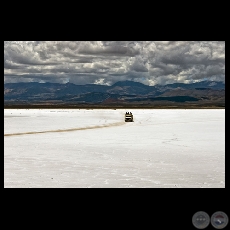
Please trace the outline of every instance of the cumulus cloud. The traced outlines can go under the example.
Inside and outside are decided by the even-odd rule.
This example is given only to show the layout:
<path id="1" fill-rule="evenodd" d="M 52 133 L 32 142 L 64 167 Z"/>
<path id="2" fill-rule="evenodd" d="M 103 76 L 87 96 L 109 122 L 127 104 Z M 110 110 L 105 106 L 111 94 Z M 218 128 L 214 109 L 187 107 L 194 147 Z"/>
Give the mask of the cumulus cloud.
<path id="1" fill-rule="evenodd" d="M 132 80 L 149 85 L 174 83 L 177 82 L 192 82 L 205 80 L 225 81 L 225 41 L 4 41 L 4 83 L 15 82 L 54 82 L 63 83 L 70 82 L 76 84 L 101 84 L 110 85 L 118 81 L 125 80 Z"/>

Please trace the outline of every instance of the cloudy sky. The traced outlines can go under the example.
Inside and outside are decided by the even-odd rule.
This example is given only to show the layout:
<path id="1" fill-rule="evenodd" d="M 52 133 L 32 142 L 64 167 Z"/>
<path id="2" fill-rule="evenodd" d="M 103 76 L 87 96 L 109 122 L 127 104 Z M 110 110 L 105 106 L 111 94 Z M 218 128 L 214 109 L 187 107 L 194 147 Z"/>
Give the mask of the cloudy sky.
<path id="1" fill-rule="evenodd" d="M 84 84 L 98 84 L 111 85 L 118 81 L 131 80 L 149 85 L 154 85 L 159 84 L 163 85 L 177 82 L 188 83 L 205 80 L 225 81 L 225 41 L 4 41 L 4 83 L 25 82 L 46 82 Z"/>

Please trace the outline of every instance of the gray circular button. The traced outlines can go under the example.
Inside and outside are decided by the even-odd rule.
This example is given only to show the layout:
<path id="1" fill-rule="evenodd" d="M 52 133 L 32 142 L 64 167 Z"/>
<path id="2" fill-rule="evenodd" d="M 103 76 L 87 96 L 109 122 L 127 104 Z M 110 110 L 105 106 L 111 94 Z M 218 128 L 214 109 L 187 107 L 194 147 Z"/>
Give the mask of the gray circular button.
<path id="1" fill-rule="evenodd" d="M 206 212 L 200 211 L 198 212 L 197 212 L 193 215 L 192 220 L 193 225 L 197 228 L 199 229 L 203 229 L 207 227 L 208 226 L 210 222 L 210 218 L 208 214 Z"/>
<path id="2" fill-rule="evenodd" d="M 228 215 L 227 217 L 226 213 L 219 211 L 217 212 L 216 212 L 212 215 L 211 219 L 211 223 L 214 228 L 218 229 L 222 229 L 226 227 L 228 223 Z"/>

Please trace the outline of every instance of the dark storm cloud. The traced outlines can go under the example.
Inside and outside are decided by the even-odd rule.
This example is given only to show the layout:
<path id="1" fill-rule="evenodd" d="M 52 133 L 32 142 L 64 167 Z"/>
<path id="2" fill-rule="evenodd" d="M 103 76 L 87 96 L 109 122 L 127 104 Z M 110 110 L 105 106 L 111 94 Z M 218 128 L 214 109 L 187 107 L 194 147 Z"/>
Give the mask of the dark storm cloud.
<path id="1" fill-rule="evenodd" d="M 130 48 L 122 46 L 115 45 L 115 46 L 102 47 L 90 46 L 85 46 L 80 48 L 79 51 L 80 54 L 100 55 L 113 56 L 131 56 L 131 57 L 136 55 L 140 53 L 139 52 Z"/>
<path id="2" fill-rule="evenodd" d="M 4 82 L 36 81 L 37 82 L 58 82 L 62 83 L 71 82 L 77 84 L 85 84 L 89 83 L 104 84 L 112 84 L 121 80 L 134 80 L 149 85 L 162 84 L 178 82 L 189 82 L 200 81 L 204 79 L 221 81 L 225 81 L 225 42 L 221 41 L 20 41 L 4 41 Z"/>
<path id="3" fill-rule="evenodd" d="M 131 64 L 130 69 L 131 70 L 138 72 L 148 72 L 148 70 L 145 65 L 142 59 L 138 57 L 139 58 L 135 58 L 134 62 Z"/>

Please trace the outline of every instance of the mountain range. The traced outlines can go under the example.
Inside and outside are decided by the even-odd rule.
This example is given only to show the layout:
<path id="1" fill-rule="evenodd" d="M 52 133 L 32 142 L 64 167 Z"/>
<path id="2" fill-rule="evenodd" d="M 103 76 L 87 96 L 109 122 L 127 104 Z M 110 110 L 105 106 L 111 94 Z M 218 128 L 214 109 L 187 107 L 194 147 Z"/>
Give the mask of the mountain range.
<path id="1" fill-rule="evenodd" d="M 8 83 L 4 84 L 4 107 L 22 105 L 26 106 L 45 105 L 52 107 L 53 106 L 94 106 L 148 106 L 184 106 L 189 105 L 225 107 L 225 83 L 214 81 L 204 81 L 190 84 L 178 83 L 163 85 L 148 86 L 138 82 L 130 81 L 120 81 L 110 86 L 93 84 L 77 85 L 70 83 L 63 84 L 55 83 L 40 83 L 36 82 L 22 83 Z"/>

